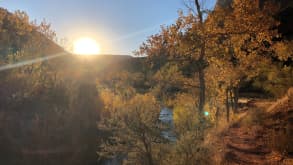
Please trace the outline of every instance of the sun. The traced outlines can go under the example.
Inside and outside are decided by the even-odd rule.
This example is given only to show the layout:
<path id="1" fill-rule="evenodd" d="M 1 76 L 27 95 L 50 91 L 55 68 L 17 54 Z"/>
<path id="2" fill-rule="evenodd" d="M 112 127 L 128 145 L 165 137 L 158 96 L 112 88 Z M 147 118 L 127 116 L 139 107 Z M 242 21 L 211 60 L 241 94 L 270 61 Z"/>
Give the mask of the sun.
<path id="1" fill-rule="evenodd" d="M 74 42 L 74 46 L 73 53 L 79 55 L 96 55 L 100 54 L 100 47 L 98 43 L 94 40 L 90 38 L 88 38 L 84 37 L 86 38 L 81 38 L 77 40 Z"/>

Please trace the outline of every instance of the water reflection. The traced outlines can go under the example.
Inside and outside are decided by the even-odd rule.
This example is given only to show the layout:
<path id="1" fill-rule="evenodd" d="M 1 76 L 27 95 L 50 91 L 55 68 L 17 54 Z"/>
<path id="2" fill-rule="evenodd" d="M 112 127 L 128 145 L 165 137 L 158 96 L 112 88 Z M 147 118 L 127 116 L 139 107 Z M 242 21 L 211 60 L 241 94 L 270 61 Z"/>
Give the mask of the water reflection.
<path id="1" fill-rule="evenodd" d="M 162 108 L 160 114 L 159 119 L 165 127 L 165 128 L 161 133 L 163 137 L 171 141 L 171 142 L 175 142 L 176 141 L 176 137 L 174 131 L 173 132 L 174 128 L 173 115 L 173 111 L 170 109 L 166 108 Z"/>

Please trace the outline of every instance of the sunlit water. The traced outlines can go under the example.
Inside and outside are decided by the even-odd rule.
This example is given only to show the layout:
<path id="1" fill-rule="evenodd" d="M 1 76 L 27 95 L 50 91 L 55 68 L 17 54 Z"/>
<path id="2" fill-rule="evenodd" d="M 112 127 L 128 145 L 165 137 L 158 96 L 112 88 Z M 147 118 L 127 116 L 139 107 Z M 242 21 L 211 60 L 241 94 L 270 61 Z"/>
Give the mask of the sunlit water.
<path id="1" fill-rule="evenodd" d="M 176 137 L 173 130 L 174 129 L 173 116 L 173 111 L 167 108 L 163 108 L 160 113 L 159 120 L 168 127 L 166 128 L 168 129 L 163 130 L 162 132 L 162 136 L 167 139 L 171 141 L 171 142 L 175 142 L 176 141 Z"/>

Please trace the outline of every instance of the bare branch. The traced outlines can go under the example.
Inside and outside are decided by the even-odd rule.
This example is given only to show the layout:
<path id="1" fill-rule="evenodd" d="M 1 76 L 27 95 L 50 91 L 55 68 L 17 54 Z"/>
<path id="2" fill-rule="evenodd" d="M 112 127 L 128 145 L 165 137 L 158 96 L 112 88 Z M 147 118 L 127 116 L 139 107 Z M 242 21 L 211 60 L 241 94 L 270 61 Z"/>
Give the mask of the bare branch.
<path id="1" fill-rule="evenodd" d="M 203 15 L 201 10 L 201 6 L 200 5 L 199 0 L 194 0 L 195 2 L 195 4 L 198 16 L 199 20 L 202 25 L 203 22 Z"/>
<path id="2" fill-rule="evenodd" d="M 183 3 L 186 8 L 191 12 L 194 14 L 192 15 L 196 15 L 195 8 L 194 10 L 194 5 L 191 0 L 183 0 Z"/>

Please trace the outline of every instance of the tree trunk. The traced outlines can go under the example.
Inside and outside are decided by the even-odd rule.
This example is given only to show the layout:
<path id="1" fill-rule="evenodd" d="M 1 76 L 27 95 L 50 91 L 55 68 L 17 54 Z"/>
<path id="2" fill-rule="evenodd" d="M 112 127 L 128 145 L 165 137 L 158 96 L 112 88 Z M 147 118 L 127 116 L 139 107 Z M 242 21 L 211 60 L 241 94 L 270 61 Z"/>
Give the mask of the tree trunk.
<path id="1" fill-rule="evenodd" d="M 235 103 L 234 102 L 233 88 L 234 87 L 230 87 L 229 90 L 229 101 L 230 99 L 229 104 L 230 106 L 233 112 L 234 112 L 235 109 L 234 108 Z"/>
<path id="2" fill-rule="evenodd" d="M 146 155 L 148 163 L 148 165 L 154 165 L 153 158 L 152 157 L 152 153 L 151 144 L 148 143 L 144 133 L 143 132 L 142 141 L 143 143 L 146 151 Z"/>
<path id="3" fill-rule="evenodd" d="M 205 38 L 204 36 L 202 39 L 202 43 L 200 53 L 199 60 L 198 60 L 200 64 L 199 69 L 199 75 L 198 73 L 199 79 L 199 99 L 199 109 L 200 119 L 204 120 L 203 116 L 204 116 L 203 112 L 205 101 L 205 77 L 204 70 L 205 66 L 204 61 L 206 51 L 205 48 L 206 43 Z M 194 0 L 196 9 L 198 16 L 199 22 L 201 26 L 201 30 L 204 35 L 204 30 L 203 13 L 200 5 L 199 0 Z"/>
<path id="4" fill-rule="evenodd" d="M 199 77 L 199 111 L 200 115 L 203 115 L 204 106 L 205 102 L 205 77 L 204 70 L 205 69 L 201 68 L 198 75 Z"/>
<path id="5" fill-rule="evenodd" d="M 217 105 L 216 110 L 216 115 L 215 113 L 216 119 L 216 127 L 218 127 L 219 117 L 219 112 L 220 114 L 219 109 L 219 107 Z"/>
<path id="6" fill-rule="evenodd" d="M 229 119 L 230 115 L 229 117 L 230 113 L 229 115 L 230 108 L 229 103 L 229 89 L 226 89 L 226 113 L 227 111 L 226 117 L 228 123 L 229 121 Z"/>
<path id="7" fill-rule="evenodd" d="M 153 159 L 152 158 L 151 151 L 148 151 L 147 155 L 148 159 L 148 164 L 150 165 L 154 165 Z"/>
<path id="8" fill-rule="evenodd" d="M 234 101 L 234 110 L 236 113 L 238 109 L 238 105 L 239 93 L 239 88 L 238 87 L 234 87 L 233 89 Z"/>

